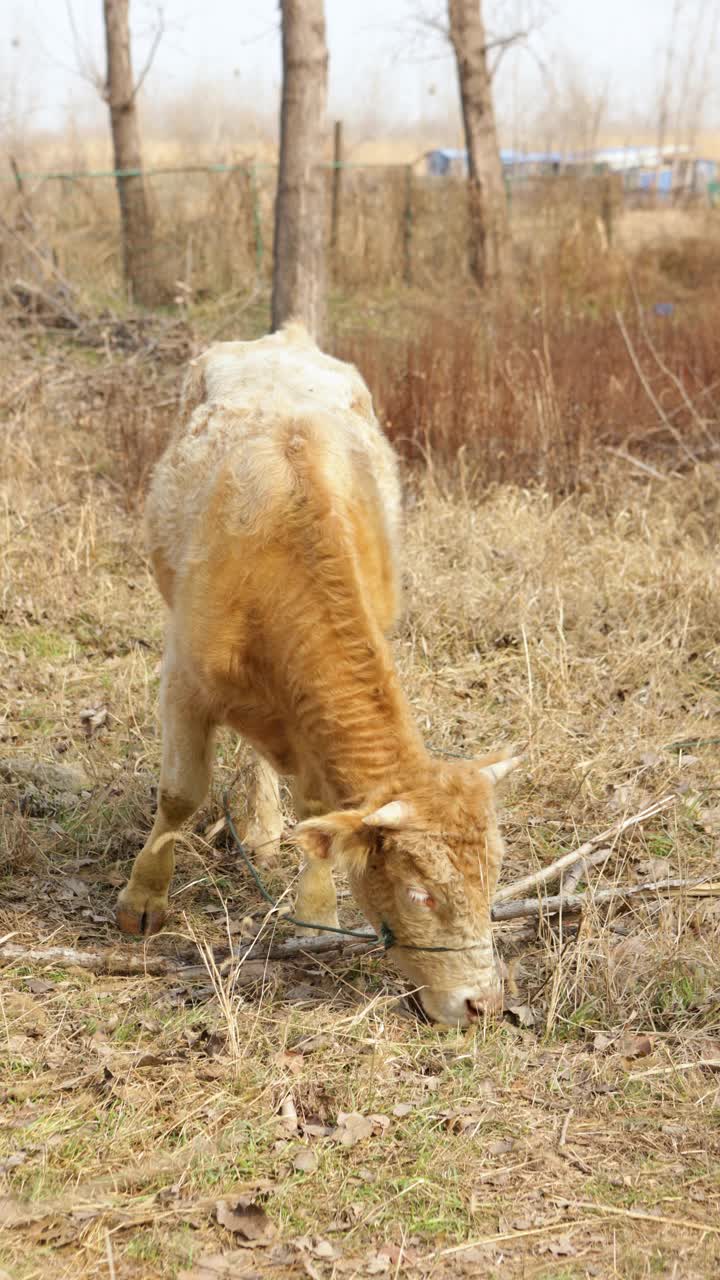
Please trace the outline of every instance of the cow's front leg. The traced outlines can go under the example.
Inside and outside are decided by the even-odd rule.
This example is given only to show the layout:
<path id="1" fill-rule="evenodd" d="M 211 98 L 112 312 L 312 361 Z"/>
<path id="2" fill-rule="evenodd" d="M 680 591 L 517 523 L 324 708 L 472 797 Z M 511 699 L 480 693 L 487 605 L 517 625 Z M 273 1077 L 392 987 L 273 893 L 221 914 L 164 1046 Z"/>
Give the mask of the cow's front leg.
<path id="1" fill-rule="evenodd" d="M 337 913 L 337 894 L 331 867 L 326 860 L 310 858 L 303 867 L 300 874 L 294 912 L 295 918 L 308 923 L 298 928 L 299 933 L 310 936 L 321 934 L 322 930 L 311 927 L 316 924 L 337 928 L 339 924 Z M 292 791 L 296 817 L 299 822 L 310 816 L 317 816 L 326 810 L 316 789 L 308 780 L 293 779 Z"/>
<path id="2" fill-rule="evenodd" d="M 259 753 L 255 759 L 249 790 L 248 801 L 249 818 L 243 841 L 252 850 L 256 852 L 260 861 L 279 851 L 280 840 L 284 827 L 284 821 L 281 807 L 278 776 L 275 770 Z"/>
<path id="3" fill-rule="evenodd" d="M 163 742 L 158 807 L 153 827 L 145 845 L 135 860 L 129 882 L 119 895 L 116 910 L 117 925 L 125 933 L 150 935 L 162 929 L 168 910 L 168 891 L 174 868 L 174 846 L 180 827 L 201 805 L 208 791 L 210 779 L 213 725 L 182 677 L 170 668 L 164 672 L 161 694 Z"/>

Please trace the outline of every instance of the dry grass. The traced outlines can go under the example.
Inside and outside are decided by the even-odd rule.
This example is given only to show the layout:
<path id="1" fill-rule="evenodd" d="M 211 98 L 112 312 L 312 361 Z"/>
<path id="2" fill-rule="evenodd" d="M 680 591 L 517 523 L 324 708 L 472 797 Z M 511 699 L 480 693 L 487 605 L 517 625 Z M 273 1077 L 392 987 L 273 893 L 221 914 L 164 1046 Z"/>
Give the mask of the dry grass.
<path id="1" fill-rule="evenodd" d="M 653 900 L 614 917 L 598 909 L 575 928 L 520 944 L 509 927 L 500 936 L 522 1014 L 466 1036 L 418 1026 L 399 1004 L 400 989 L 378 955 L 272 963 L 249 960 L 237 970 L 172 979 L 98 977 L 62 966 L 7 965 L 2 969 L 0 1163 L 7 1199 L 0 1198 L 0 1260 L 15 1280 L 172 1277 L 238 1245 L 214 1219 L 215 1201 L 240 1189 L 255 1195 L 278 1228 L 277 1241 L 243 1250 L 229 1275 L 606 1277 L 714 1277 L 720 1264 L 719 1077 L 703 1063 L 720 1059 L 720 918 L 715 900 Z M 408 473 L 405 616 L 394 644 L 403 677 L 428 740 L 438 749 L 465 752 L 511 740 L 527 743 L 527 770 L 506 792 L 507 877 L 543 863 L 659 794 L 676 791 L 676 807 L 624 838 L 599 883 L 717 872 L 720 691 L 720 481 L 712 463 L 690 464 L 661 432 L 651 453 L 644 405 L 616 346 L 584 389 L 577 361 L 592 349 L 589 333 L 577 340 L 574 388 L 589 418 L 571 492 L 493 485 L 481 493 L 479 455 L 448 482 L 446 465 Z M 149 824 L 158 762 L 156 703 L 163 616 L 143 558 L 137 512 L 144 477 L 172 418 L 178 371 L 168 344 L 163 358 L 72 345 L 62 334 L 3 330 L 2 538 L 0 756 L 83 767 L 91 783 L 81 798 L 4 782 L 0 935 L 30 945 L 122 948 L 111 920 L 112 901 Z M 223 787 L 243 761 L 229 735 L 220 744 L 214 794 L 181 848 L 171 924 L 147 953 L 197 957 L 192 938 L 217 947 L 263 923 L 263 909 L 230 849 L 207 839 Z M 441 375 L 429 341 L 419 335 L 413 369 L 427 365 L 426 396 L 400 402 L 446 429 L 442 397 L 469 359 L 475 379 L 494 366 L 451 329 L 444 352 L 460 343 L 459 360 Z M 609 453 L 594 461 L 589 439 L 603 428 L 604 412 L 630 436 L 638 420 L 656 478 Z M 355 342 L 387 413 L 394 377 L 345 316 L 338 316 L 342 342 Z M 716 347 L 701 317 L 694 345 L 682 327 L 667 357 L 696 361 L 708 386 Z M 558 400 L 553 412 L 564 431 L 573 405 L 557 331 L 549 337 Z M 377 1117 L 355 1146 L 344 1145 L 340 1113 Z M 522 413 L 537 403 L 532 356 L 517 357 L 529 371 Z M 278 891 L 295 866 L 287 850 L 269 880 Z M 81 714 L 105 708 L 108 718 L 89 734 Z M 512 407 L 509 398 L 487 409 L 487 425 Z M 602 402 L 602 379 L 612 375 L 621 388 Z M 177 359 L 202 337 L 183 332 Z M 311 1151 L 317 1167 L 296 1167 L 298 1153 Z"/>
<path id="2" fill-rule="evenodd" d="M 223 163 L 234 167 L 228 172 L 207 170 L 218 158 L 168 152 L 148 161 L 147 191 L 153 217 L 153 238 L 146 246 L 146 269 L 166 304 L 190 305 L 231 293 L 246 302 L 267 287 L 271 274 L 276 169 L 274 161 L 256 150 L 228 154 Z M 387 290 L 407 282 L 434 295 L 446 293 L 448 280 L 468 286 L 466 193 L 464 182 L 424 178 L 418 165 L 408 187 L 408 165 L 364 161 L 354 156 L 343 173 L 336 253 L 332 273 L 334 285 L 345 294 Z M 19 193 L 9 180 L 0 186 L 0 284 L 36 273 L 37 261 L 22 248 L 7 227 L 38 237 L 56 268 L 92 307 L 123 303 L 118 203 L 114 179 L 105 162 L 89 177 L 79 160 L 65 177 L 31 173 Z M 596 276 L 607 279 L 606 180 L 562 178 L 517 182 L 512 188 L 510 212 L 522 288 L 542 270 L 559 271 L 565 283 L 576 281 L 585 290 L 593 262 Z M 615 247 L 630 254 L 643 247 L 652 254 L 659 242 L 691 254 L 698 244 L 717 245 L 717 215 L 700 204 L 690 209 L 614 209 L 610 231 Z M 331 172 L 328 167 L 326 208 L 329 221 Z M 615 190 L 613 208 L 621 199 Z"/>

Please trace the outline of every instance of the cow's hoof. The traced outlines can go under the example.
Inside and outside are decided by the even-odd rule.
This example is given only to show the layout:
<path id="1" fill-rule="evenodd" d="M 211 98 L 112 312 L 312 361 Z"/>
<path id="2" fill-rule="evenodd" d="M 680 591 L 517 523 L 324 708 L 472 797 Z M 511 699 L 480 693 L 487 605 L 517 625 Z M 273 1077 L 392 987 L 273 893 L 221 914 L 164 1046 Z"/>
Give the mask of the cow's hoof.
<path id="1" fill-rule="evenodd" d="M 119 895 L 116 907 L 116 924 L 124 934 L 148 936 L 158 933 L 163 927 L 168 913 L 168 902 L 166 897 L 133 888 L 129 884 Z"/>

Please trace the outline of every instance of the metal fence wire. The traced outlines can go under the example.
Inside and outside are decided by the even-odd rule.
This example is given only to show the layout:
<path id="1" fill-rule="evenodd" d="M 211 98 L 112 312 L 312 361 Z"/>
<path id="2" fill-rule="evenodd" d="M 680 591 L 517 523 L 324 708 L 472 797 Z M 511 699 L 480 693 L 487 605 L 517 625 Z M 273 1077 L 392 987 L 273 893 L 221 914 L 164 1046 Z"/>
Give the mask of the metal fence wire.
<path id="1" fill-rule="evenodd" d="M 272 269 L 273 214 L 277 166 L 246 163 L 148 169 L 143 174 L 151 212 L 149 243 L 141 245 L 141 266 L 159 303 L 179 305 L 269 285 Z M 429 289 L 467 277 L 467 213 L 465 183 L 460 179 L 420 176 L 411 165 L 351 165 L 327 165 L 327 236 L 332 284 L 344 290 L 384 288 L 402 282 Z M 37 246 L 52 259 L 56 272 L 93 301 L 108 303 L 123 296 L 122 246 L 116 171 L 15 173 L 0 184 L 0 274 L 4 279 L 37 275 Z M 606 247 L 613 237 L 614 213 L 624 198 L 621 187 L 604 176 L 579 178 L 562 175 L 509 183 L 509 194 L 514 243 L 526 256 L 555 251 L 573 237 L 584 236 Z"/>

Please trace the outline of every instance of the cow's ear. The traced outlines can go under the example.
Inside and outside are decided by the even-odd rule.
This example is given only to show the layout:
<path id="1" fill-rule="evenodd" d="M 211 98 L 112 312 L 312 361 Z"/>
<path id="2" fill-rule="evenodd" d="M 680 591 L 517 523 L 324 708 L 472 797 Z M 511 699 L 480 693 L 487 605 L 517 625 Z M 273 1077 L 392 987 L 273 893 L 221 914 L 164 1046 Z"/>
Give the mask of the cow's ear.
<path id="1" fill-rule="evenodd" d="M 291 840 L 308 857 L 321 860 L 354 860 L 359 856 L 366 856 L 369 844 L 369 832 L 363 827 L 362 814 L 358 809 L 334 812 L 302 821 L 293 829 Z"/>

